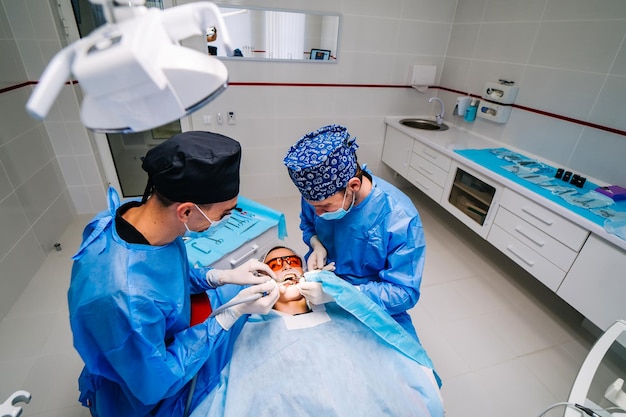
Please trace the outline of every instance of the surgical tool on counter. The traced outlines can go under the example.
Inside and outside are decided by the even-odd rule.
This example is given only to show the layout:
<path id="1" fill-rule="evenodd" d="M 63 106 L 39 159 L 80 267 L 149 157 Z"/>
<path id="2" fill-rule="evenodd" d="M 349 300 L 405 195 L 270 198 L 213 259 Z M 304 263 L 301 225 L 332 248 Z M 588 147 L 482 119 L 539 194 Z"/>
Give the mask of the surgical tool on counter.
<path id="1" fill-rule="evenodd" d="M 232 300 L 222 305 L 216 309 L 211 313 L 209 317 L 214 317 L 218 314 L 232 307 L 237 305 L 254 301 L 268 294 L 266 293 L 255 293 L 249 297 L 239 300 Z M 276 285 L 281 286 L 290 281 L 284 281 Z"/>

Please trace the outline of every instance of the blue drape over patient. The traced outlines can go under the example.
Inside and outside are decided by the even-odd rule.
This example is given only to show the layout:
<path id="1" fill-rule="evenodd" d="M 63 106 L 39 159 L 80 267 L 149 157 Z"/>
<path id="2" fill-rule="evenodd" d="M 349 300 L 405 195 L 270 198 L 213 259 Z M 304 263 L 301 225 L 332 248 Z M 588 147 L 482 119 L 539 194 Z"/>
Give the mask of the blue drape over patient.
<path id="1" fill-rule="evenodd" d="M 332 273 L 324 271 L 315 276 L 306 275 L 308 280 L 321 280 L 325 291 L 338 301 L 320 307 L 325 310 L 290 317 L 275 311 L 266 316 L 251 316 L 235 344 L 232 359 L 222 373 L 219 385 L 197 407 L 191 417 L 279 416 L 400 416 L 443 417 L 443 407 L 431 361 L 419 342 L 377 305 L 357 289 Z M 326 314 L 331 319 L 309 327 L 299 328 L 296 324 Z"/>

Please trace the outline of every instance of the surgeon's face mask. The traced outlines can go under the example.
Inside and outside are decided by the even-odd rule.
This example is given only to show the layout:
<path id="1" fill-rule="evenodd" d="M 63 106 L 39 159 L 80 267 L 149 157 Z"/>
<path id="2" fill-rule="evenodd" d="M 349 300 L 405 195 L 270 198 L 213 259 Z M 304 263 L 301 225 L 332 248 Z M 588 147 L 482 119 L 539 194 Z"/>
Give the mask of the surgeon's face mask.
<path id="1" fill-rule="evenodd" d="M 338 220 L 344 217 L 352 208 L 354 204 L 355 200 L 356 193 L 353 192 L 352 202 L 349 208 L 346 210 L 343 208 L 347 194 L 347 192 L 344 192 L 344 196 L 341 207 L 337 211 L 322 213 L 319 217 L 325 220 Z"/>
<path id="2" fill-rule="evenodd" d="M 230 215 L 226 215 L 219 220 L 214 221 L 209 218 L 195 203 L 194 205 L 202 215 L 210 224 L 209 228 L 205 230 L 200 232 L 196 231 L 193 231 L 188 228 L 187 223 L 184 223 L 186 230 L 184 237 L 189 238 L 208 237 L 215 233 L 218 225 L 230 217 Z"/>

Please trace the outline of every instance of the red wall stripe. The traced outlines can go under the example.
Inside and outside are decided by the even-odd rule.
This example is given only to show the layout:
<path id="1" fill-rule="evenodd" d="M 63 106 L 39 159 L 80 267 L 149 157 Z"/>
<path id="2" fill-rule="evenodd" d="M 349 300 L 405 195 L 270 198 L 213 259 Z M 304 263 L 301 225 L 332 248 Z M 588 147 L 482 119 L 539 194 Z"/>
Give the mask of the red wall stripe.
<path id="1" fill-rule="evenodd" d="M 230 82 L 228 86 L 258 86 L 281 87 L 319 87 L 342 88 L 411 88 L 411 86 L 405 85 L 373 84 L 347 84 L 325 83 L 284 83 L 262 82 Z M 515 104 L 510 105 L 515 108 L 548 117 L 550 117 L 576 124 L 601 130 L 620 135 L 626 136 L 626 131 L 573 118 L 542 110 Z M 37 84 L 37 81 L 29 81 L 0 89 L 0 94 L 27 86 Z M 430 86 L 430 88 L 438 89 L 463 95 L 467 95 L 478 98 L 482 97 L 462 91 L 445 87 L 437 86 Z M 66 83 L 77 84 L 79 81 L 73 80 Z"/>

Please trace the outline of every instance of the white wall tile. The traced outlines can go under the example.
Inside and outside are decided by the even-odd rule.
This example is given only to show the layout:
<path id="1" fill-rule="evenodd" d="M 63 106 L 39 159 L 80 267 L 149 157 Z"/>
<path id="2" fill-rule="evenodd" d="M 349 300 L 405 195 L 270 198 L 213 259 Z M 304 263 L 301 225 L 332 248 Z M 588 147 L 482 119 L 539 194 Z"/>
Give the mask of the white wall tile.
<path id="1" fill-rule="evenodd" d="M 29 227 L 28 219 L 16 194 L 12 193 L 6 198 L 0 202 L 0 230 L 2 230 L 2 239 L 0 239 L 0 259 L 8 255 L 8 253 L 26 233 Z M 10 277 L 3 272 L 2 276 Z"/>
<path id="2" fill-rule="evenodd" d="M 569 162 L 570 166 L 575 167 L 586 174 L 603 180 L 611 184 L 617 184 L 622 185 L 626 184 L 626 170 L 623 168 L 624 164 L 624 155 L 626 155 L 626 137 L 616 135 L 596 129 L 590 128 L 585 128 L 581 137 L 573 153 Z"/>
<path id="3" fill-rule="evenodd" d="M 600 93 L 596 103 L 594 104 L 590 119 L 599 125 L 620 129 L 626 132 L 626 119 L 623 115 L 624 103 L 624 99 L 626 92 L 626 77 L 620 76 L 608 76 L 602 88 L 598 89 Z M 626 140 L 626 136 L 621 138 Z"/>
<path id="4" fill-rule="evenodd" d="M 40 40 L 54 39 L 59 37 L 56 30 L 55 18 L 50 7 L 50 2 L 38 0 L 24 0 L 31 20 L 33 24 L 36 38 Z"/>
<path id="5" fill-rule="evenodd" d="M 417 22 L 401 20 L 397 26 L 399 26 L 397 47 L 394 51 L 397 53 L 406 53 L 422 55 L 443 55 L 447 47 L 449 41 L 452 24 L 448 23 Z"/>
<path id="6" fill-rule="evenodd" d="M 57 156 L 58 161 L 65 183 L 70 187 L 80 186 L 84 183 L 83 181 L 82 174 L 75 156 Z"/>
<path id="7" fill-rule="evenodd" d="M 559 164 L 567 166 L 571 155 L 576 146 L 582 130 L 582 126 L 569 123 L 557 119 L 545 117 L 518 109 L 514 109 L 506 126 L 502 139 L 506 143 Z"/>
<path id="8" fill-rule="evenodd" d="M 37 80 L 48 63 L 44 60 L 43 56 L 39 47 L 39 43 L 37 40 L 27 39 L 18 39 L 17 42 L 18 48 L 27 73 L 28 79 L 33 80 Z"/>
<path id="9" fill-rule="evenodd" d="M 544 19 L 549 20 L 557 19 L 558 20 L 576 20 L 599 19 L 622 19 L 626 18 L 626 3 L 621 0 L 599 0 L 591 2 L 584 0 L 548 0 L 546 9 Z"/>
<path id="10" fill-rule="evenodd" d="M 59 194 L 53 202 L 41 216 L 33 226 L 33 230 L 44 253 L 48 254 L 56 250 L 54 244 L 60 241 L 60 238 L 66 230 L 68 224 L 72 222 L 76 213 L 66 189 L 63 193 Z"/>
<path id="11" fill-rule="evenodd" d="M 29 231 L 19 237 L 15 238 L 11 249 L 4 258 L 0 260 L 0 270 L 4 271 L 0 277 L 0 285 L 2 289 L 0 292 L 0 317 L 5 317 L 13 303 L 19 296 L 40 267 L 44 260 L 45 256 L 38 243 L 33 231 Z M 25 353 L 30 349 L 37 348 L 37 345 L 33 346 L 29 346 L 24 350 L 20 350 L 18 345 L 24 339 L 20 338 L 20 342 L 16 340 L 12 343 L 4 343 L 0 344 L 0 356 L 5 360 L 11 360 L 11 353 L 19 352 L 20 357 L 29 356 Z M 24 327 L 22 333 L 14 332 L 4 334 L 19 335 L 25 333 L 35 333 L 34 328 Z M 8 320 L 1 320 L 0 327 L 8 325 Z M 4 213 L 4 209 L 0 203 L 0 213 Z"/>
<path id="12" fill-rule="evenodd" d="M 372 16 L 395 18 L 399 18 L 402 16 L 406 16 L 404 8 L 404 1 L 400 0 L 390 0 L 383 2 L 375 0 L 344 0 L 342 6 L 341 13 L 349 15 Z"/>
<path id="13" fill-rule="evenodd" d="M 558 109 L 558 114 L 582 120 L 587 120 L 598 93 L 601 89 L 605 76 L 600 74 L 550 68 L 534 67 L 528 66 L 525 71 L 523 78 L 518 84 L 520 89 L 515 103 L 541 110 Z"/>
<path id="14" fill-rule="evenodd" d="M 2 2 L 9 17 L 9 22 L 13 35 L 17 39 L 36 39 L 36 35 L 33 23 L 30 17 L 26 3 L 24 1 L 16 0 L 6 0 Z"/>
<path id="15" fill-rule="evenodd" d="M 425 21 L 446 22 L 452 22 L 454 18 L 457 2 L 456 0 L 416 0 L 412 1 L 405 1 L 403 5 L 401 18 Z"/>
<path id="16" fill-rule="evenodd" d="M 526 63 L 528 59 L 536 32 L 537 32 L 538 22 L 509 22 L 505 23 L 490 23 L 481 25 L 479 36 L 476 46 L 475 53 L 475 58 L 485 60 L 515 63 Z"/>
<path id="17" fill-rule="evenodd" d="M 17 84 L 23 82 L 27 78 L 24 66 L 21 61 L 18 48 L 15 41 L 11 39 L 0 39 L 0 54 L 3 58 L 0 62 L 0 82 L 10 84 Z"/>
<path id="18" fill-rule="evenodd" d="M 341 37 L 341 51 L 369 52 L 374 52 L 383 53 L 396 50 L 395 46 L 398 39 L 398 30 L 399 22 L 395 19 L 371 17 L 353 16 L 349 15 L 343 17 L 344 27 L 350 30 L 344 30 Z"/>
<path id="19" fill-rule="evenodd" d="M 485 8 L 485 12 L 483 18 L 483 22 L 522 21 L 526 21 L 539 20 L 543 13 L 548 0 L 527 0 L 523 2 L 512 0 L 489 0 Z"/>
<path id="20" fill-rule="evenodd" d="M 528 64 L 553 67 L 564 69 L 604 73 L 608 72 L 626 32 L 626 20 L 602 20 L 600 21 L 565 21 L 543 22 L 540 26 L 532 53 Z"/>
<path id="21" fill-rule="evenodd" d="M 0 115 L 2 122 L 2 129 L 0 129 L 0 145 L 11 141 L 17 136 L 22 134 L 35 126 L 38 123 L 28 116 L 24 109 L 27 100 L 30 92 L 28 88 L 21 88 L 0 94 Z"/>
<path id="22" fill-rule="evenodd" d="M 18 187 L 29 179 L 51 160 L 53 156 L 52 150 L 50 145 L 46 146 L 47 137 L 43 136 L 40 130 L 35 128 L 18 137 L 14 140 L 0 148 L 0 158 L 14 187 Z"/>
<path id="23" fill-rule="evenodd" d="M 55 161 L 51 161 L 17 189 L 16 194 L 20 201 L 21 206 L 28 218 L 30 223 L 35 223 L 40 217 L 62 193 L 64 189 L 63 179 Z"/>
<path id="24" fill-rule="evenodd" d="M 473 57 L 477 41 L 480 28 L 480 24 L 456 24 L 452 26 L 452 31 L 447 49 L 446 58 L 469 58 Z"/>

